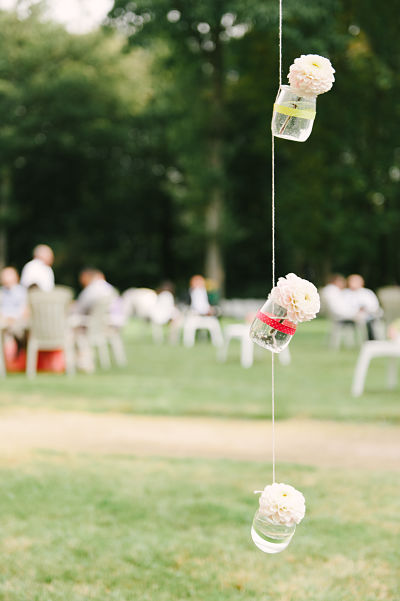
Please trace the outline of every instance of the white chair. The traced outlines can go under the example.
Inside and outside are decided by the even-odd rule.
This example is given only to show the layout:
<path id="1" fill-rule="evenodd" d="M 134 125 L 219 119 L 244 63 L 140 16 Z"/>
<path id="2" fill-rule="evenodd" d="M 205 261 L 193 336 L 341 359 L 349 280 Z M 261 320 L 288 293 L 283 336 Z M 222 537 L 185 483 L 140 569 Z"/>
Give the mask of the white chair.
<path id="1" fill-rule="evenodd" d="M 127 316 L 125 311 L 124 302 L 121 296 L 115 291 L 115 295 L 112 295 L 109 310 L 109 314 L 107 320 L 108 325 L 107 332 L 107 340 L 116 364 L 121 367 L 127 365 L 127 359 L 122 335 L 122 331 L 127 321 Z"/>
<path id="2" fill-rule="evenodd" d="M 353 347 L 361 344 L 365 341 L 366 335 L 366 327 L 364 323 L 360 323 L 352 320 L 340 320 L 331 318 L 330 321 L 331 326 L 329 344 L 332 349 L 337 350 L 341 347 L 342 343 L 347 347 Z"/>
<path id="3" fill-rule="evenodd" d="M 95 302 L 89 314 L 82 316 L 78 316 L 79 318 L 75 323 L 75 338 L 78 349 L 83 357 L 90 355 L 90 362 L 93 367 L 89 371 L 94 371 L 94 355 L 96 350 L 101 368 L 108 369 L 111 367 L 111 363 L 108 345 L 109 339 L 111 343 L 109 323 L 109 315 L 110 305 L 115 295 L 110 295 L 99 299 Z M 115 344 L 116 337 L 114 336 L 113 343 Z M 121 356 L 122 361 L 126 358 Z M 118 348 L 117 353 L 122 349 Z"/>
<path id="4" fill-rule="evenodd" d="M 130 288 L 123 292 L 122 297 L 124 309 L 124 312 L 127 318 L 134 316 L 143 319 L 151 319 L 152 313 L 157 301 L 157 294 L 154 290 L 146 288 Z"/>
<path id="5" fill-rule="evenodd" d="M 6 375 L 5 359 L 4 354 L 4 336 L 6 328 L 5 324 L 0 323 L 0 377 L 5 377 Z"/>
<path id="6" fill-rule="evenodd" d="M 379 301 L 384 313 L 384 318 L 387 325 L 400 317 L 400 286 L 389 286 L 381 288 L 377 291 L 377 294 Z"/>
<path id="7" fill-rule="evenodd" d="M 124 345 L 121 332 L 122 327 L 117 326 L 112 323 L 109 323 L 107 335 L 107 340 L 109 344 L 116 363 L 118 366 L 122 367 L 127 365 L 127 359 Z"/>
<path id="8" fill-rule="evenodd" d="M 227 358 L 229 345 L 232 339 L 236 339 L 240 341 L 241 349 L 240 360 L 242 367 L 247 368 L 251 367 L 253 365 L 254 357 L 254 345 L 250 338 L 249 334 L 250 326 L 242 323 L 240 324 L 233 324 L 229 325 L 224 328 L 224 344 L 219 355 L 220 360 L 225 361 Z M 278 354 L 278 360 L 283 365 L 289 365 L 291 361 L 291 357 L 289 349 L 287 348 Z"/>
<path id="9" fill-rule="evenodd" d="M 220 324 L 217 318 L 213 316 L 205 316 L 189 314 L 185 319 L 183 325 L 183 344 L 187 347 L 194 347 L 197 331 L 205 330 L 209 332 L 212 344 L 217 347 L 221 347 L 223 344 L 223 337 Z"/>
<path id="10" fill-rule="evenodd" d="M 164 340 L 164 326 L 176 317 L 179 312 L 175 306 L 175 302 L 173 294 L 168 290 L 162 290 L 157 296 L 157 300 L 152 308 L 150 317 L 151 321 L 153 341 L 158 344 L 162 343 Z"/>
<path id="11" fill-rule="evenodd" d="M 398 360 L 400 357 L 400 339 L 393 341 L 368 341 L 363 344 L 357 362 L 354 374 L 352 386 L 352 396 L 357 397 L 363 393 L 366 378 L 370 362 L 373 358 L 380 357 L 386 357 L 390 358 L 388 369 L 387 385 L 389 389 L 395 388 L 397 384 L 397 374 Z"/>
<path id="12" fill-rule="evenodd" d="M 241 348 L 240 359 L 242 367 L 247 368 L 251 367 L 253 365 L 254 355 L 254 346 L 249 335 L 250 326 L 246 324 L 242 324 L 232 324 L 225 327 L 223 332 L 224 342 L 219 356 L 220 360 L 225 361 L 227 360 L 229 344 L 234 339 L 239 340 Z"/>
<path id="13" fill-rule="evenodd" d="M 27 347 L 26 373 L 28 377 L 35 377 L 37 370 L 38 350 L 64 350 L 66 373 L 73 374 L 75 370 L 73 352 L 73 342 L 71 332 L 68 326 L 67 319 L 68 306 L 72 299 L 72 291 L 65 287 L 57 287 L 49 292 L 34 290 L 29 293 L 29 301 L 31 316 Z"/>

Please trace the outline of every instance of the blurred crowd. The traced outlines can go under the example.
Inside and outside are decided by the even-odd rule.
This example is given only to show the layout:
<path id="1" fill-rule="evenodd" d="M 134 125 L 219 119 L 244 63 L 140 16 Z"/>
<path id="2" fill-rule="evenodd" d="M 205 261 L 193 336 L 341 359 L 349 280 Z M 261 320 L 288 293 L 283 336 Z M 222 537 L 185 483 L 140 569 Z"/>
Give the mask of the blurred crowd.
<path id="1" fill-rule="evenodd" d="M 86 267 L 78 274 L 81 290 L 72 303 L 72 289 L 66 307 L 68 329 L 74 334 L 74 343 L 76 347 L 76 366 L 86 371 L 94 371 L 94 359 L 90 348 L 89 337 L 93 341 L 96 337 L 96 332 L 88 334 L 88 318 L 107 300 L 106 316 L 108 329 L 104 336 L 104 343 L 96 342 L 104 351 L 110 331 L 113 335 L 112 341 L 119 345 L 120 350 L 117 354 L 123 364 L 122 338 L 118 341 L 116 337 L 128 317 L 135 315 L 151 322 L 154 340 L 158 342 L 164 339 L 165 326 L 168 326 L 169 342 L 176 343 L 183 330 L 183 342 L 189 346 L 194 343 L 197 330 L 207 329 L 216 345 L 222 344 L 223 333 L 218 322 L 222 308 L 228 317 L 227 304 L 234 301 L 220 300 L 217 284 L 198 274 L 191 276 L 186 298 L 177 303 L 173 282 L 164 281 L 157 290 L 145 288 L 130 288 L 120 295 L 101 270 L 93 267 Z M 25 352 L 31 331 L 33 306 L 30 301 L 31 293 L 38 291 L 48 296 L 58 289 L 67 287 L 56 286 L 53 269 L 54 253 L 48 245 L 40 244 L 34 248 L 32 259 L 23 267 L 20 278 L 15 267 L 9 266 L 1 270 L 0 315 L 1 332 L 8 340 L 13 339 L 15 358 Z M 321 291 L 321 310 L 335 324 L 351 324 L 364 329 L 369 340 L 382 339 L 383 312 L 376 294 L 366 286 L 362 275 L 352 274 L 346 278 L 339 273 L 330 277 L 326 285 Z M 248 325 L 253 315 L 246 310 L 241 317 Z M 395 321 L 390 333 L 397 326 Z M 96 327 L 100 328 L 99 318 Z"/>
<path id="2" fill-rule="evenodd" d="M 174 285 L 170 282 L 163 282 L 157 291 L 144 288 L 127 290 L 122 296 L 107 280 L 103 272 L 98 268 L 86 267 L 79 273 L 80 292 L 74 301 L 68 304 L 68 326 L 76 335 L 78 350 L 77 365 L 85 371 L 93 371 L 93 360 L 82 335 L 87 327 L 86 319 L 102 301 L 108 299 L 107 312 L 107 326 L 117 329 L 122 327 L 127 317 L 136 314 L 150 320 L 156 328 L 170 325 L 170 341 L 176 342 L 185 316 L 189 313 L 201 316 L 216 316 L 218 312 L 217 304 L 218 296 L 215 285 L 200 275 L 194 275 L 190 280 L 186 302 L 176 304 Z M 53 250 L 47 245 L 41 244 L 34 248 L 32 259 L 22 268 L 21 277 L 13 266 L 7 266 L 1 270 L 0 313 L 1 329 L 7 340 L 14 339 L 14 359 L 25 353 L 32 315 L 29 298 L 32 292 L 39 291 L 48 295 L 57 289 L 53 270 L 54 256 Z"/>
<path id="3" fill-rule="evenodd" d="M 349 275 L 346 279 L 342 274 L 334 274 L 329 279 L 327 285 L 321 290 L 321 299 L 323 308 L 329 317 L 334 320 L 364 323 L 366 327 L 368 335 L 368 339 L 372 340 L 376 338 L 375 327 L 376 321 L 382 319 L 383 313 L 377 296 L 372 290 L 365 287 L 365 283 L 363 277 L 358 274 Z"/>

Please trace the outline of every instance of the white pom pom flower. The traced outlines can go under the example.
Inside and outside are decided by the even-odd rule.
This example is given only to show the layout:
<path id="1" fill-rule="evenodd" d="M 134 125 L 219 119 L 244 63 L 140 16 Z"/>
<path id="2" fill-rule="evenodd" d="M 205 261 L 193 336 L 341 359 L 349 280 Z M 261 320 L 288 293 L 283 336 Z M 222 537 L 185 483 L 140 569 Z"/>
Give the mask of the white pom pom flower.
<path id="1" fill-rule="evenodd" d="M 271 291 L 269 298 L 287 310 L 287 318 L 295 323 L 299 323 L 312 320 L 316 315 L 320 308 L 320 298 L 316 287 L 310 282 L 297 276 L 293 272 L 284 277 L 279 278 L 277 285 Z"/>
<path id="2" fill-rule="evenodd" d="M 305 514 L 305 500 L 303 494 L 290 485 L 282 483 L 274 483 L 270 485 L 267 485 L 261 493 L 259 500 L 260 514 L 266 517 L 275 524 L 285 525 L 290 527 L 301 522 Z"/>
<path id="3" fill-rule="evenodd" d="M 318 55 L 310 54 L 296 58 L 289 71 L 288 77 L 290 85 L 300 96 L 309 97 L 314 97 L 320 94 L 325 93 L 331 89 L 335 80 L 334 75 L 335 72 L 329 59 Z"/>

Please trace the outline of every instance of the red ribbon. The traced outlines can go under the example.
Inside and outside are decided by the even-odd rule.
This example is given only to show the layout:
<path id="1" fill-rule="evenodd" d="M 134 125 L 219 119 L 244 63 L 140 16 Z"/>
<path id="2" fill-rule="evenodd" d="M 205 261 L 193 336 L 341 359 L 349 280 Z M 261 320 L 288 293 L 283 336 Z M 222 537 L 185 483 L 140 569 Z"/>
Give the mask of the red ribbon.
<path id="1" fill-rule="evenodd" d="M 272 314 L 266 314 L 258 310 L 256 317 L 262 321 L 262 322 L 283 333 L 293 336 L 296 330 L 296 324 L 288 320 L 284 320 L 283 322 L 276 316 Z"/>

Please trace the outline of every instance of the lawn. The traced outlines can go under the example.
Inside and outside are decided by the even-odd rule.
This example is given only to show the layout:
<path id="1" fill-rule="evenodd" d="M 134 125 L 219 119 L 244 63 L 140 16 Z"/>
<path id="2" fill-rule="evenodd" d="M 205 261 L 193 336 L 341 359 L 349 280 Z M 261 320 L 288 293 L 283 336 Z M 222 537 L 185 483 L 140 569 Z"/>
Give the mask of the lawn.
<path id="1" fill-rule="evenodd" d="M 0 466 L 1 491 L 0 508 L 2 518 L 0 596 L 1 601 L 182 601 L 188 599 L 211 601 L 395 601 L 399 599 L 400 474 L 337 470 L 285 466 L 279 476 L 304 492 L 307 502 L 307 516 L 298 527 L 292 542 L 284 552 L 275 556 L 265 555 L 251 544 L 249 531 L 258 498 L 251 492 L 266 484 L 270 476 L 270 467 L 242 462 L 98 457 L 38 453 L 27 460 Z"/>
<path id="2" fill-rule="evenodd" d="M 111 411 L 144 414 L 229 416 L 247 418 L 262 418 L 270 416 L 270 353 L 259 348 L 254 366 L 247 370 L 239 366 L 239 345 L 232 344 L 228 361 L 224 364 L 217 362 L 215 349 L 205 339 L 190 350 L 181 346 L 155 345 L 152 341 L 149 327 L 145 324 L 131 321 L 125 335 L 130 365 L 123 369 L 113 368 L 110 372 L 98 371 L 95 375 L 79 374 L 73 378 L 50 374 L 39 374 L 35 381 L 29 382 L 23 374 L 13 374 L 3 381 L 0 396 L 0 407 L 21 406 L 97 411 Z M 338 352 L 327 349 L 327 323 L 322 319 L 300 326 L 291 344 L 292 363 L 288 368 L 277 364 L 276 375 L 277 418 L 298 416 L 338 420 L 377 421 L 400 422 L 399 390 L 385 391 L 385 363 L 383 359 L 374 361 L 368 375 L 366 393 L 359 399 L 352 398 L 349 392 L 358 350 L 346 348 Z"/>
<path id="3" fill-rule="evenodd" d="M 94 375 L 80 374 L 72 378 L 51 374 L 39 374 L 35 381 L 28 381 L 23 374 L 12 374 L 3 381 L 0 396 L 0 407 L 21 406 L 97 411 L 112 411 L 143 414 L 231 416 L 245 418 L 262 418 L 270 416 L 270 353 L 259 348 L 254 366 L 247 370 L 239 366 L 239 345 L 232 344 L 228 361 L 224 364 L 217 362 L 215 349 L 205 339 L 189 350 L 181 346 L 154 345 L 147 325 L 133 321 L 129 324 L 125 336 L 130 365 L 123 369 L 113 368 L 110 372 L 98 371 Z M 358 350 L 346 349 L 337 352 L 327 349 L 327 323 L 322 319 L 300 326 L 291 344 L 292 364 L 285 368 L 277 362 L 276 375 L 277 418 L 298 416 L 338 420 L 377 421 L 400 422 L 399 390 L 385 391 L 385 360 L 374 360 L 368 375 L 366 392 L 359 400 L 350 396 L 351 382 Z"/>

